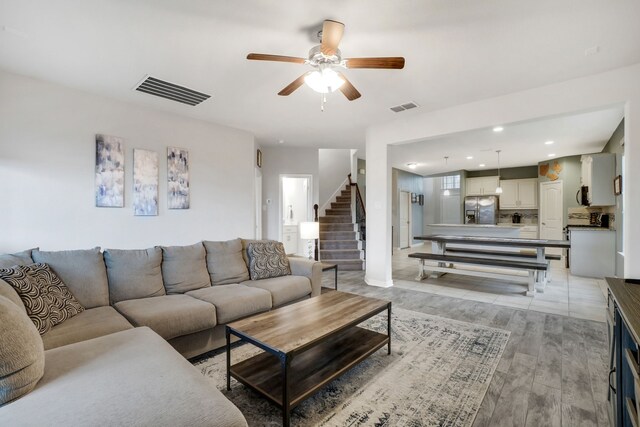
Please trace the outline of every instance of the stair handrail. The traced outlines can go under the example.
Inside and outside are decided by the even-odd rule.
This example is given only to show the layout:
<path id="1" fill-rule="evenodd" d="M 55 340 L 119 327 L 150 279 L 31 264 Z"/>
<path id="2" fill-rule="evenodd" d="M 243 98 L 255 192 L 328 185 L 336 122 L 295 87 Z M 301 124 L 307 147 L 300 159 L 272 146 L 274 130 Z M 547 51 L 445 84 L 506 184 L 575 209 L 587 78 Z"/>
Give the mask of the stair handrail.
<path id="1" fill-rule="evenodd" d="M 355 187 L 355 194 L 356 192 L 355 203 L 356 223 L 360 234 L 360 239 L 364 241 L 366 240 L 366 210 L 365 206 L 358 184 L 353 182 L 351 178 L 351 174 L 348 174 L 348 179 L 350 186 Z"/>

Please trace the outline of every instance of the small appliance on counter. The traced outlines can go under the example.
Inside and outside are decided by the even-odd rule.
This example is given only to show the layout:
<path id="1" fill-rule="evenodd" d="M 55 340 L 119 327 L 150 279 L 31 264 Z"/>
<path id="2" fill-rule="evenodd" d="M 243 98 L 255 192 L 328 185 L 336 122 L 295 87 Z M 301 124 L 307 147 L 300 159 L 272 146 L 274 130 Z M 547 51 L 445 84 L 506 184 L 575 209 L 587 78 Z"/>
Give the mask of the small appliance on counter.
<path id="1" fill-rule="evenodd" d="M 521 223 L 522 215 L 516 212 L 512 216 L 512 223 L 517 224 Z"/>

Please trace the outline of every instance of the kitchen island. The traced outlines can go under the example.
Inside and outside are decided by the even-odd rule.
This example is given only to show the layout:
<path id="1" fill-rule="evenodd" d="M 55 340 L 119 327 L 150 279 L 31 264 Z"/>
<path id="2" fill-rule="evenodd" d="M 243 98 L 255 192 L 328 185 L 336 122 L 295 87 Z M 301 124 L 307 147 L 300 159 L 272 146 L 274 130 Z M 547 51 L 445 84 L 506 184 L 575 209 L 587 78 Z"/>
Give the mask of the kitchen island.
<path id="1" fill-rule="evenodd" d="M 537 226 L 533 224 L 522 223 L 518 224 L 503 224 L 498 225 L 490 224 L 428 224 L 425 228 L 425 234 L 430 235 L 442 235 L 453 236 L 476 237 L 509 238 L 518 238 L 522 237 L 533 238 L 537 238 Z M 459 248 L 459 245 L 451 244 L 450 248 Z M 471 245 L 467 245 L 466 248 L 481 248 Z M 504 250 L 515 251 L 519 249 L 507 248 Z M 523 236 L 524 232 L 528 232 L 528 235 Z"/>

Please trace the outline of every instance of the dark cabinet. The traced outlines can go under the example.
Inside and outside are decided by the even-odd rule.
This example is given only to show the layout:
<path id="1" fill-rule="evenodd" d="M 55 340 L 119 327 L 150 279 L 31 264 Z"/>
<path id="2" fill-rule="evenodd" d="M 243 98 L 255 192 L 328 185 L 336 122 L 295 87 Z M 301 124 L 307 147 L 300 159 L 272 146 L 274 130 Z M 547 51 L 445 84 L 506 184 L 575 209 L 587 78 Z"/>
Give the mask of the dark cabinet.
<path id="1" fill-rule="evenodd" d="M 610 284 L 608 304 L 607 324 L 608 328 L 610 369 L 609 376 L 608 409 L 611 426 L 640 427 L 640 421 L 638 417 L 640 410 L 640 374 L 639 343 L 634 316 L 636 312 L 630 313 L 625 312 L 625 307 L 630 301 L 620 304 L 621 299 L 625 295 L 617 295 L 614 288 Z"/>

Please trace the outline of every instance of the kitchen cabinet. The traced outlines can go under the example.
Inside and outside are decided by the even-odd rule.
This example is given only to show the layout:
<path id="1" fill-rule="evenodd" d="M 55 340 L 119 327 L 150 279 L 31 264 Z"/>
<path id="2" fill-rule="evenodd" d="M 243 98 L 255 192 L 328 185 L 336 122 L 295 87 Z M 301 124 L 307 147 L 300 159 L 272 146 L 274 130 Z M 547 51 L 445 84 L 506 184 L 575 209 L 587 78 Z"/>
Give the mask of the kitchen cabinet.
<path id="1" fill-rule="evenodd" d="M 572 275 L 599 278 L 607 277 L 615 275 L 615 258 L 616 252 L 615 231 L 607 229 L 589 228 L 570 228 L 570 240 L 571 244 L 570 253 L 570 270 Z"/>
<path id="2" fill-rule="evenodd" d="M 500 209 L 538 209 L 538 189 L 537 191 L 538 181 L 535 177 L 531 179 L 525 179 L 503 180 L 499 182 L 504 192 L 500 196 Z"/>
<path id="3" fill-rule="evenodd" d="M 533 239 L 538 239 L 538 227 L 536 226 L 522 226 L 520 230 L 520 234 L 519 236 L 520 238 Z"/>
<path id="4" fill-rule="evenodd" d="M 495 191 L 498 186 L 499 180 L 499 176 L 489 176 L 487 177 L 481 177 L 467 178 L 465 182 L 466 186 L 466 196 L 473 196 L 492 195 L 496 195 Z"/>
<path id="5" fill-rule="evenodd" d="M 613 190 L 613 181 L 615 177 L 615 154 L 607 153 L 601 153 L 599 154 L 583 155 L 581 158 L 581 184 L 588 187 L 587 198 L 590 206 L 612 206 L 616 204 L 615 197 Z"/>

